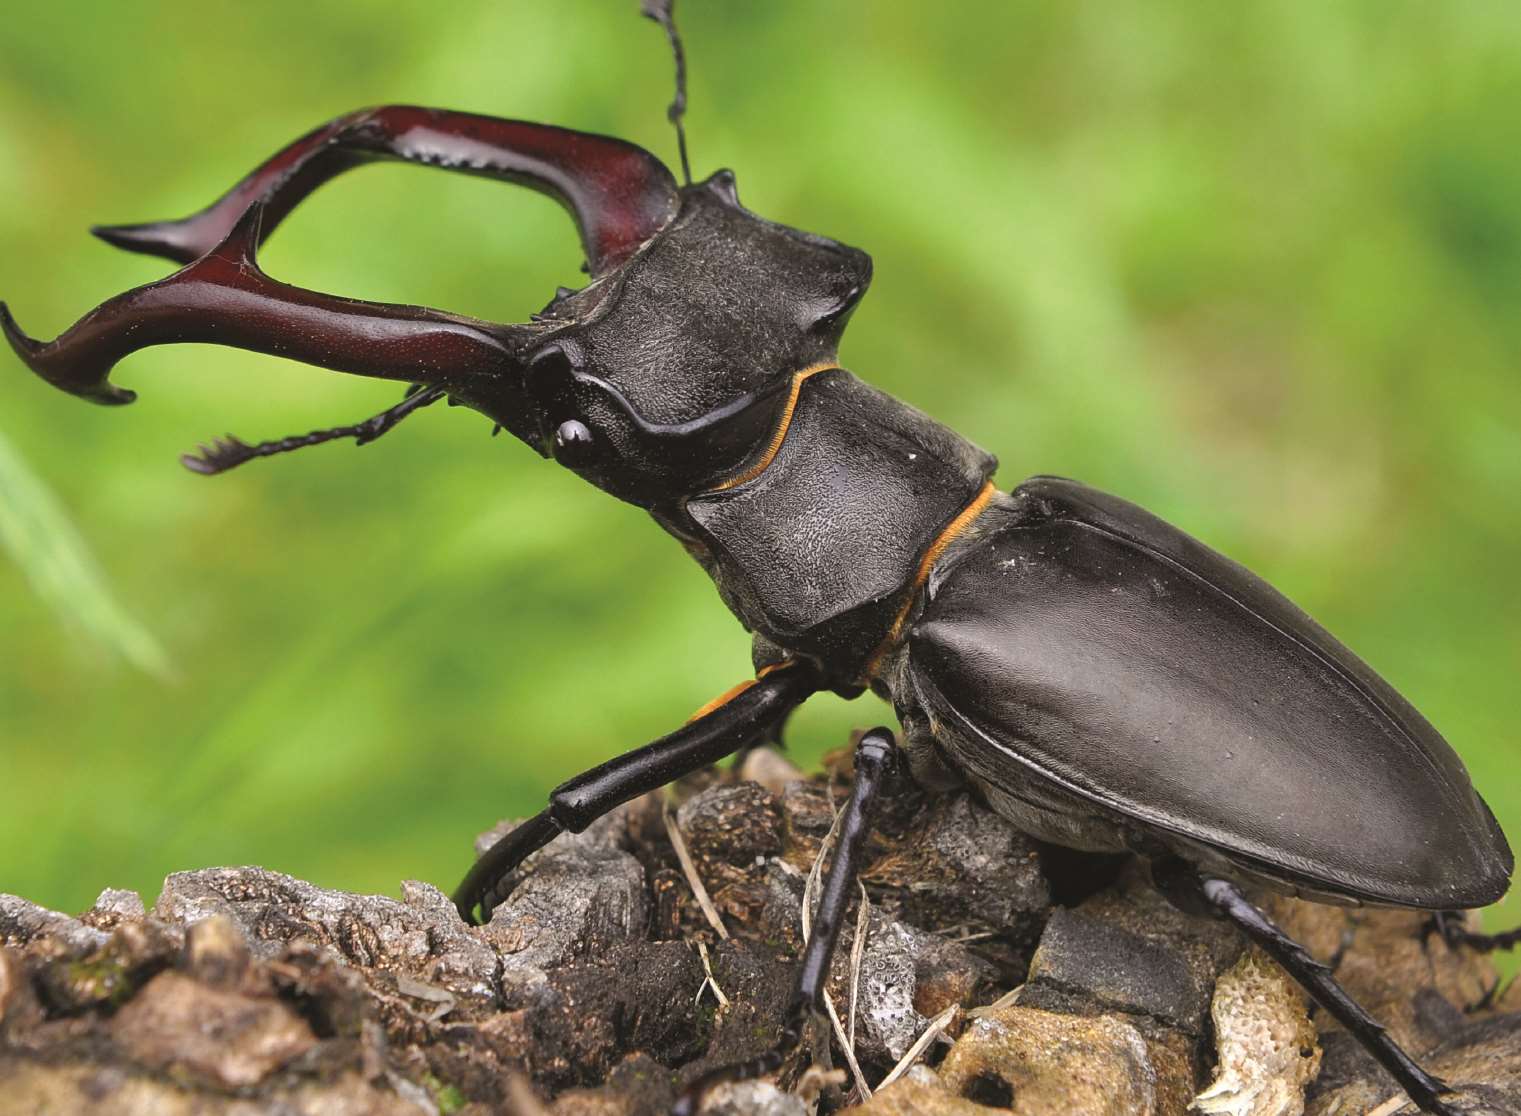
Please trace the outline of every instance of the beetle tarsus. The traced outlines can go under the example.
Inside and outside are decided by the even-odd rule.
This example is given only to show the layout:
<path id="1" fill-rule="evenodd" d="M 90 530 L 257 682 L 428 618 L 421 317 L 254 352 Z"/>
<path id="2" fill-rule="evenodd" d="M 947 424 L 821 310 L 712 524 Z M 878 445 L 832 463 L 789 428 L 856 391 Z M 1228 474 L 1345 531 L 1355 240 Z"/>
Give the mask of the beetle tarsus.
<path id="1" fill-rule="evenodd" d="M 479 925 L 475 911 L 480 908 L 482 921 L 489 920 L 492 910 L 506 897 L 499 890 L 513 871 L 530 855 L 542 848 L 565 830 L 552 816 L 548 808 L 514 828 L 492 846 L 479 858 L 456 890 L 453 901 L 462 919 L 469 925 Z"/>

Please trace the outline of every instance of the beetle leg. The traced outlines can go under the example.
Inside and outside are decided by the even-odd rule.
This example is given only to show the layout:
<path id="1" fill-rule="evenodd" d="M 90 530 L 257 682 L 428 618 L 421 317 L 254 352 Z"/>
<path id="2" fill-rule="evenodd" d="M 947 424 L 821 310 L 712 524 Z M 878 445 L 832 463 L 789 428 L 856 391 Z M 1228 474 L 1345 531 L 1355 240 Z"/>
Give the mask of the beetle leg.
<path id="1" fill-rule="evenodd" d="M 163 343 L 197 342 L 229 345 L 362 375 L 429 384 L 446 383 L 452 395 L 499 389 L 515 366 L 519 350 L 533 332 L 531 327 L 498 325 L 431 309 L 345 299 L 284 284 L 267 276 L 254 261 L 263 209 L 257 205 L 249 209 L 216 248 L 175 274 L 106 301 L 53 341 L 44 344 L 25 335 L 0 303 L 0 326 L 18 356 L 41 378 L 66 392 L 104 403 L 130 403 L 135 394 L 112 385 L 107 378 L 116 362 L 142 347 Z"/>
<path id="2" fill-rule="evenodd" d="M 684 1090 L 673 1111 L 673 1116 L 694 1116 L 707 1089 L 722 1081 L 760 1076 L 778 1070 L 787 1052 L 798 1044 L 810 1014 L 822 1009 L 822 998 L 834 950 L 847 913 L 879 794 L 897 762 L 897 747 L 891 730 L 877 727 L 864 735 L 855 748 L 853 786 L 841 818 L 838 844 L 826 877 L 812 931 L 802 959 L 797 983 L 783 1023 L 780 1041 L 773 1049 L 749 1061 L 722 1067 L 701 1075 Z"/>
<path id="3" fill-rule="evenodd" d="M 1425 928 L 1423 937 L 1432 933 L 1438 934 L 1448 946 L 1455 949 L 1462 946 L 1484 953 L 1512 950 L 1521 944 L 1521 927 L 1497 934 L 1489 934 L 1467 929 L 1460 917 L 1461 912 L 1435 912 Z"/>
<path id="4" fill-rule="evenodd" d="M 736 753 L 731 766 L 736 772 L 742 769 L 752 752 L 760 749 L 771 748 L 782 753 L 787 750 L 785 736 L 787 724 L 794 710 L 780 718 L 759 738 L 747 745 Z"/>
<path id="5" fill-rule="evenodd" d="M 598 275 L 628 256 L 675 214 L 677 190 L 669 172 L 654 156 L 627 142 L 550 126 L 416 106 L 392 105 L 361 110 L 338 118 L 297 139 L 263 163 L 204 211 L 180 220 L 135 225 L 95 227 L 94 234 L 117 247 L 186 263 L 213 249 L 251 206 L 262 202 L 270 211 L 262 233 L 267 236 L 296 205 L 323 183 L 351 168 L 378 160 L 400 160 L 520 183 L 545 192 L 561 201 L 577 220 L 592 271 Z"/>
<path id="6" fill-rule="evenodd" d="M 502 838 L 478 859 L 452 896 L 463 920 L 473 925 L 477 906 L 487 918 L 493 908 L 505 898 L 507 878 L 527 857 L 563 832 L 579 832 L 619 805 L 717 761 L 759 738 L 779 719 L 820 689 L 820 678 L 804 663 L 789 663 L 757 679 L 669 735 L 610 760 L 564 784 L 551 793 L 549 807 Z"/>
<path id="7" fill-rule="evenodd" d="M 1216 878 L 1203 878 L 1199 884 L 1202 897 L 1278 963 L 1384 1067 L 1422 1111 L 1443 1116 L 1458 1116 L 1457 1110 L 1441 1100 L 1441 1095 L 1452 1091 L 1446 1083 L 1424 1071 L 1388 1034 L 1386 1030 L 1350 997 L 1333 976 L 1332 971 L 1281 930 L 1232 883 Z"/>

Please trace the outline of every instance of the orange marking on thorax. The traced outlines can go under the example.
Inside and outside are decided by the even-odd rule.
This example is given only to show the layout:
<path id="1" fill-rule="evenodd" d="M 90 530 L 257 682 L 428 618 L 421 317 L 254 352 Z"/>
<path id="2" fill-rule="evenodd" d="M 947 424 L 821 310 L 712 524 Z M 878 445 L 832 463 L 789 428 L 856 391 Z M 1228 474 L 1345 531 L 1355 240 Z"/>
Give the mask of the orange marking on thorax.
<path id="1" fill-rule="evenodd" d="M 808 378 L 818 373 L 838 369 L 838 365 L 832 362 L 821 362 L 796 372 L 791 379 L 788 397 L 770 441 L 759 459 L 738 474 L 716 485 L 706 492 L 718 492 L 743 484 L 760 475 L 771 463 L 779 451 L 790 426 L 803 383 Z"/>
<path id="2" fill-rule="evenodd" d="M 924 552 L 904 600 L 886 636 L 868 660 L 862 676 L 862 683 L 867 684 L 873 679 L 880 662 L 900 638 L 909 613 L 918 594 L 928 579 L 933 567 L 953 541 L 962 534 L 987 506 L 996 490 L 992 482 L 988 480 L 966 507 L 945 527 Z"/>

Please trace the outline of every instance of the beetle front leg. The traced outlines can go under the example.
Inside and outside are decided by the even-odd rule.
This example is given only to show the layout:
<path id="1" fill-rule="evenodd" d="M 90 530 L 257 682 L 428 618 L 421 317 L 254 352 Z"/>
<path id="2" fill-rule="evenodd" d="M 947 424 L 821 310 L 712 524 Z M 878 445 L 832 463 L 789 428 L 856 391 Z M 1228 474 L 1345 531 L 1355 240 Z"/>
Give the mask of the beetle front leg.
<path id="1" fill-rule="evenodd" d="M 464 921 L 474 924 L 477 906 L 486 918 L 506 896 L 499 890 L 513 871 L 530 855 L 564 832 L 580 832 L 617 806 L 719 760 L 761 738 L 776 723 L 822 687 L 817 673 L 806 664 L 790 660 L 707 707 L 680 729 L 645 746 L 616 757 L 553 790 L 548 808 L 517 827 L 480 856 L 452 897 Z"/>
<path id="2" fill-rule="evenodd" d="M 1456 1110 L 1440 1098 L 1453 1091 L 1441 1080 L 1424 1071 L 1388 1034 L 1386 1030 L 1347 994 L 1327 967 L 1281 930 L 1232 883 L 1216 878 L 1203 878 L 1198 881 L 1198 893 L 1213 908 L 1236 925 L 1251 940 L 1278 963 L 1384 1067 L 1422 1111 L 1442 1116 L 1459 1116 Z"/>
<path id="3" fill-rule="evenodd" d="M 760 1076 L 778 1070 L 787 1052 L 798 1044 L 810 1014 L 821 1009 L 830 963 L 848 909 L 879 794 L 896 764 L 897 746 L 891 731 L 880 727 L 863 735 L 854 753 L 854 782 L 841 819 L 837 848 L 825 880 L 813 928 L 802 958 L 797 984 L 783 1023 L 780 1040 L 773 1049 L 749 1061 L 712 1070 L 696 1079 L 680 1096 L 672 1116 L 693 1116 L 708 1088 L 723 1081 Z"/>

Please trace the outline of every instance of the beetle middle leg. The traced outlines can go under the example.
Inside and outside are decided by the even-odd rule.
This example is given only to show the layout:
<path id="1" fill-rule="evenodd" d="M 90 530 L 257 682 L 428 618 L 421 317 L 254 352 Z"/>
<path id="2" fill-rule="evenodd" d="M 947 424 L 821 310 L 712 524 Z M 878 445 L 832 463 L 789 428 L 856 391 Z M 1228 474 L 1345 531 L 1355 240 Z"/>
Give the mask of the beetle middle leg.
<path id="1" fill-rule="evenodd" d="M 801 962 L 797 983 L 784 1019 L 779 1042 L 771 1050 L 747 1062 L 721 1067 L 701 1075 L 683 1092 L 674 1110 L 674 1116 L 692 1116 L 708 1088 L 723 1081 L 753 1077 L 776 1071 L 786 1055 L 802 1038 L 803 1028 L 812 1013 L 820 1010 L 831 961 L 848 908 L 880 792 L 888 781 L 897 762 L 897 747 L 892 731 L 878 727 L 864 734 L 854 752 L 854 782 L 840 821 L 839 840 L 824 883 L 812 931 Z"/>
<path id="2" fill-rule="evenodd" d="M 1316 959 L 1251 903 L 1235 884 L 1216 878 L 1192 876 L 1194 896 L 1231 922 L 1280 965 L 1377 1060 L 1421 1110 L 1439 1116 L 1458 1116 L 1457 1110 L 1440 1098 L 1452 1091 L 1446 1083 L 1426 1072 L 1389 1036 L 1386 1030 L 1346 993 L 1327 966 Z M 1175 890 L 1182 884 L 1183 873 L 1170 873 Z M 1170 899 L 1172 889 L 1164 888 Z"/>
<path id="3" fill-rule="evenodd" d="M 509 876 L 527 857 L 563 832 L 580 832 L 617 806 L 719 760 L 763 736 L 778 721 L 822 687 L 815 670 L 803 663 L 790 660 L 707 707 L 680 729 L 642 747 L 616 757 L 561 785 L 550 794 L 550 806 L 506 835 L 479 858 L 454 893 L 454 902 L 465 922 L 474 923 L 477 906 L 485 918 L 506 897 L 502 890 Z"/>

